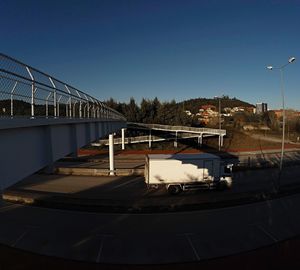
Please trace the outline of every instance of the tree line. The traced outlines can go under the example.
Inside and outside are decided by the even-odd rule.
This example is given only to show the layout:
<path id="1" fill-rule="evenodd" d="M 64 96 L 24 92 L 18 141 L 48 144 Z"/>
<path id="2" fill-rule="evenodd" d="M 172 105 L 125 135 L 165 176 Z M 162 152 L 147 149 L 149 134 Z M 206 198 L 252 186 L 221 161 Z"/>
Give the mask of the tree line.
<path id="1" fill-rule="evenodd" d="M 105 102 L 108 106 L 116 110 L 124 115 L 129 122 L 154 123 L 160 124 L 177 125 L 187 125 L 189 126 L 193 124 L 193 119 L 186 114 L 182 107 L 174 99 L 170 102 L 160 102 L 157 97 L 153 99 L 147 99 L 143 98 L 140 104 L 137 104 L 134 98 L 130 98 L 130 100 L 128 103 L 122 102 L 118 102 L 111 98 Z"/>

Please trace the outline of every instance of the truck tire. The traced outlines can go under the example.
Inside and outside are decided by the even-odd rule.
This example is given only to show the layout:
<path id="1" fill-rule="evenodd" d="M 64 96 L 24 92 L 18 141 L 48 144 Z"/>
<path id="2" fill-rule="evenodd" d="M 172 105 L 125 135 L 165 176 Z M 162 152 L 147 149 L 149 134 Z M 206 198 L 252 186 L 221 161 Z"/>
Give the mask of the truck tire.
<path id="1" fill-rule="evenodd" d="M 217 190 L 222 191 L 223 191 L 229 188 L 227 181 L 223 181 L 225 180 L 221 181 L 220 181 L 217 186 Z"/>
<path id="2" fill-rule="evenodd" d="M 169 185 L 167 189 L 168 189 L 169 194 L 174 195 L 176 195 L 182 192 L 182 189 L 180 185 Z"/>
<path id="3" fill-rule="evenodd" d="M 159 189 L 159 185 L 157 184 L 152 184 L 148 186 L 148 188 L 154 190 L 158 190 Z"/>

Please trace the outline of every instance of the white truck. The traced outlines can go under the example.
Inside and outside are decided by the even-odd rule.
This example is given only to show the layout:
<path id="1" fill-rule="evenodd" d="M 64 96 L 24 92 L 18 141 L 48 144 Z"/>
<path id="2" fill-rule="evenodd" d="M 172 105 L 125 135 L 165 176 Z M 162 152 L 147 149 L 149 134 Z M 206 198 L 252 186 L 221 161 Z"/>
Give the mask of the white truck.
<path id="1" fill-rule="evenodd" d="M 145 170 L 145 181 L 149 189 L 150 188 L 157 188 L 164 185 L 170 194 L 177 194 L 185 190 L 204 188 L 210 188 L 208 189 L 216 188 L 222 190 L 226 188 L 230 188 L 232 183 L 232 168 L 233 164 L 226 164 L 222 162 L 221 158 L 215 155 L 207 153 L 203 153 L 199 154 L 176 154 L 172 155 L 158 154 L 152 154 L 146 155 Z"/>

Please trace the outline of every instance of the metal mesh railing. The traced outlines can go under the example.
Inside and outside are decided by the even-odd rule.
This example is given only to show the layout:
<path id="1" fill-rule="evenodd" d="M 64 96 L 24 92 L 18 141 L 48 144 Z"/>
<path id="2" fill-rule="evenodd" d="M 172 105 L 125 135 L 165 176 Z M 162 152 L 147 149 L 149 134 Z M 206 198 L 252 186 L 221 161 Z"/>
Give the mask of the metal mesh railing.
<path id="1" fill-rule="evenodd" d="M 39 117 L 52 118 L 97 118 L 112 119 L 126 121 L 125 117 L 115 110 L 107 106 L 102 102 L 79 90 L 51 76 L 6 55 L 0 53 L 0 117 L 26 117 L 35 118 Z"/>

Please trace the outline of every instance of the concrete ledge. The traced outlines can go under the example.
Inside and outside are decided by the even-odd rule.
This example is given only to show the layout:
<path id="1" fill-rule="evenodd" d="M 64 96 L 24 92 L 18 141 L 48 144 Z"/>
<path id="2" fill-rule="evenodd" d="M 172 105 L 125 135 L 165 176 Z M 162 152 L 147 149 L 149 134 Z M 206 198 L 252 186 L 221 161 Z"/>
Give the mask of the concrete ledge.
<path id="1" fill-rule="evenodd" d="M 109 176 L 110 171 L 108 170 L 110 169 L 103 169 L 83 168 L 62 167 L 58 167 L 54 169 L 55 174 L 68 175 L 89 176 Z M 115 171 L 115 175 L 118 176 L 130 176 L 134 175 L 139 176 L 143 176 L 144 174 L 144 169 L 116 169 Z"/>
<path id="2" fill-rule="evenodd" d="M 34 196 L 27 194 L 29 195 L 24 194 L 21 196 L 16 194 L 10 193 L 6 194 L 5 192 L 3 195 L 2 193 L 2 199 L 11 202 L 16 203 L 29 204 L 33 204 L 35 201 Z"/>

